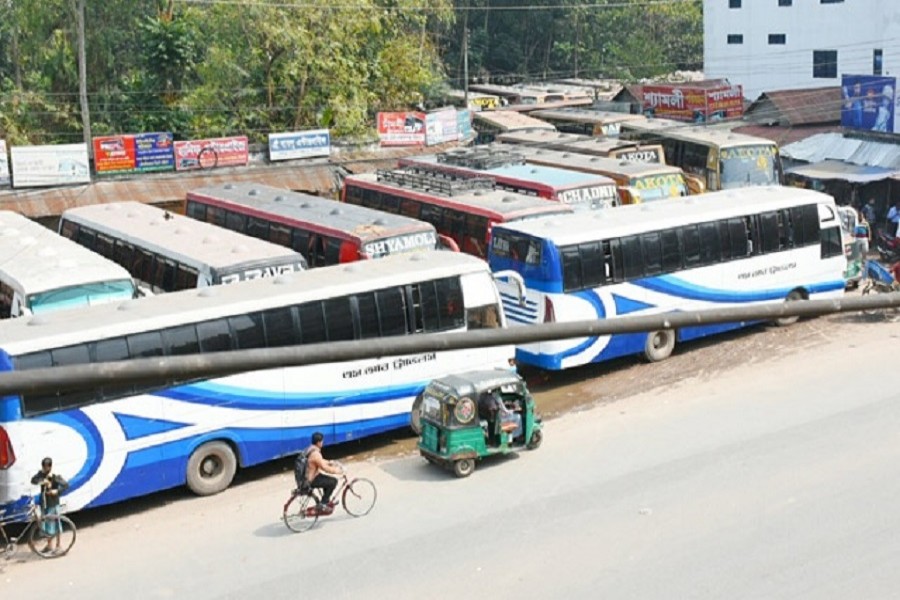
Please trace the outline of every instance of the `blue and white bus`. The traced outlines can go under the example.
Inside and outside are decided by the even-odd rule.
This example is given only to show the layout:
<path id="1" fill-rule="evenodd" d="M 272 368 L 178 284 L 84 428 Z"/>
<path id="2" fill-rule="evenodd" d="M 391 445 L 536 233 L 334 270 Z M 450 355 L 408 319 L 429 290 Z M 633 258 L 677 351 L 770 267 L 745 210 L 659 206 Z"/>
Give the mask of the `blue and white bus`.
<path id="1" fill-rule="evenodd" d="M 331 443 L 352 440 L 409 425 L 414 400 L 432 378 L 476 368 L 512 368 L 513 346 L 490 348 L 446 351 L 249 372 L 203 381 L 160 382 L 156 385 L 110 382 L 100 388 L 70 393 L 0 397 L 0 507 L 33 490 L 29 479 L 44 455 L 53 457 L 55 469 L 72 483 L 65 499 L 69 510 L 98 506 L 185 484 L 202 496 L 227 488 L 237 469 L 295 453 L 308 444 L 311 433 L 319 429 Z M 161 356 L 169 356 L 442 332 L 449 333 L 504 326 L 502 307 L 492 274 L 483 260 L 459 253 L 433 251 L 391 256 L 381 260 L 328 267 L 195 290 L 178 291 L 132 301 L 0 322 L 0 368 L 7 371 Z"/>
<path id="2" fill-rule="evenodd" d="M 523 276 L 527 299 L 522 306 L 511 282 L 498 281 L 510 325 L 575 321 L 797 300 L 839 297 L 844 291 L 843 271 L 845 267 L 839 219 L 833 198 L 815 191 L 775 186 L 730 190 L 640 205 L 623 206 L 615 210 L 495 225 L 488 259 L 493 271 L 513 269 Z M 660 331 L 545 342 L 517 347 L 517 362 L 555 370 L 643 353 L 649 361 L 663 360 L 669 356 L 677 343 L 744 326 L 749 323 L 730 323 Z M 797 318 L 784 318 L 778 323 L 788 324 Z"/>

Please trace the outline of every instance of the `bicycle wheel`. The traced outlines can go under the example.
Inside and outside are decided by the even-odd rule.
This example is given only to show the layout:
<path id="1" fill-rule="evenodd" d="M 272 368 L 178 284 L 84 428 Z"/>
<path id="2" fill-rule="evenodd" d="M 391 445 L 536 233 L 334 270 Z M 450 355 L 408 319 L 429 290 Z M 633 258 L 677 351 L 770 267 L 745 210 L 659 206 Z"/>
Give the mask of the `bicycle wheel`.
<path id="1" fill-rule="evenodd" d="M 318 502 L 316 497 L 310 494 L 294 494 L 284 506 L 283 513 L 283 519 L 286 526 L 293 532 L 300 533 L 304 532 L 312 528 L 316 523 L 319 516 L 318 512 L 315 508 Z"/>
<path id="2" fill-rule="evenodd" d="M 28 545 L 33 552 L 44 558 L 55 558 L 65 555 L 75 543 L 77 532 L 74 524 L 68 517 L 50 514 L 45 516 L 32 527 L 28 540 Z"/>
<path id="3" fill-rule="evenodd" d="M 373 482 L 364 478 L 357 478 L 348 483 L 342 494 L 341 502 L 349 515 L 356 517 L 366 516 L 373 508 L 377 498 L 377 491 Z"/>

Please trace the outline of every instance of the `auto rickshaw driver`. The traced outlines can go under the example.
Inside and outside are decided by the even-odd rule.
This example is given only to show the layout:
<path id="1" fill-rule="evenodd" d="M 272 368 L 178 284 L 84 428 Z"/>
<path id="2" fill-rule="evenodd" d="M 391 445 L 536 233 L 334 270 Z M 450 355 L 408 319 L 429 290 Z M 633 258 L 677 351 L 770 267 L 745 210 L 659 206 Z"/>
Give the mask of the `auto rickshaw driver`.
<path id="1" fill-rule="evenodd" d="M 479 399 L 479 418 L 487 423 L 485 434 L 490 444 L 495 445 L 499 444 L 498 438 L 500 431 L 510 433 L 513 440 L 518 438 L 523 434 L 521 407 L 516 405 L 511 409 L 505 402 L 498 387 L 489 391 L 484 392 Z"/>

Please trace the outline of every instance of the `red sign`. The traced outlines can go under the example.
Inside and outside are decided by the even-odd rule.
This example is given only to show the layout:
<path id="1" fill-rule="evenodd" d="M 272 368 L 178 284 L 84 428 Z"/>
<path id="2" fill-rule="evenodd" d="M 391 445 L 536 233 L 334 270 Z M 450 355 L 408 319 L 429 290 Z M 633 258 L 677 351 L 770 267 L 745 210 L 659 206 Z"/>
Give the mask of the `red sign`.
<path id="1" fill-rule="evenodd" d="M 247 165 L 249 161 L 248 138 L 244 136 L 210 139 L 174 142 L 175 164 L 176 170 L 184 170 L 205 169 L 228 166 L 240 166 Z"/>
<path id="2" fill-rule="evenodd" d="M 424 145 L 426 132 L 425 119 L 425 114 L 421 112 L 380 112 L 377 116 L 377 126 L 380 140 L 382 146 Z"/>
<path id="3" fill-rule="evenodd" d="M 743 93 L 741 85 L 731 86 L 727 85 L 711 87 L 692 86 L 688 84 L 666 85 L 643 85 L 643 113 L 649 115 L 692 122 L 707 122 L 741 117 L 743 113 Z"/>
<path id="4" fill-rule="evenodd" d="M 135 149 L 134 137 L 130 135 L 93 137 L 93 147 L 96 172 L 130 172 L 135 170 L 137 161 Z"/>

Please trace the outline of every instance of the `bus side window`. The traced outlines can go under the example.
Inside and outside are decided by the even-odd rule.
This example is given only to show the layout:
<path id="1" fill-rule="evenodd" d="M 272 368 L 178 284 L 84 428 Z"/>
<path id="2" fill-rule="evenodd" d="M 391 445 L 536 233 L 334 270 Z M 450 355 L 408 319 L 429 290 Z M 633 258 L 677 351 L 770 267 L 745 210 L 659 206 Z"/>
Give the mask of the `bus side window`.
<path id="1" fill-rule="evenodd" d="M 326 327 L 323 310 L 323 306 L 321 301 L 315 301 L 303 304 L 298 307 L 299 311 L 300 325 L 302 340 L 302 344 L 310 344 L 323 342 L 327 341 Z"/>
<path id="2" fill-rule="evenodd" d="M 13 291 L 11 287 L 0 281 L 0 318 L 10 318 L 12 305 Z"/>
<path id="3" fill-rule="evenodd" d="M 699 235 L 697 225 L 687 225 L 680 228 L 681 234 L 683 253 L 683 260 L 684 268 L 692 268 L 698 266 L 700 261 Z"/>
<path id="4" fill-rule="evenodd" d="M 325 317 L 326 330 L 328 341 L 348 341 L 354 339 L 354 332 L 353 315 L 349 297 L 339 297 L 335 298 L 327 299 L 323 302 Z"/>
<path id="5" fill-rule="evenodd" d="M 306 257 L 310 267 L 316 267 L 325 265 L 325 239 L 319 234 L 310 234 L 308 241 L 307 255 Z"/>
<path id="6" fill-rule="evenodd" d="M 742 258 L 748 255 L 748 232 L 744 220 L 740 218 L 730 218 L 728 222 L 731 245 L 731 258 L 734 259 Z"/>
<path id="7" fill-rule="evenodd" d="M 643 273 L 646 275 L 656 275 L 662 273 L 662 254 L 660 236 L 659 232 L 649 232 L 640 235 L 642 255 L 643 255 Z"/>
<path id="8" fill-rule="evenodd" d="M 101 233 L 97 233 L 96 240 L 95 251 L 106 258 L 112 259 L 114 255 L 113 248 L 114 250 L 114 240 L 110 237 Z"/>
<path id="9" fill-rule="evenodd" d="M 679 242 L 678 229 L 668 229 L 660 232 L 660 236 L 662 257 L 662 272 L 669 273 L 682 269 L 682 261 Z"/>
<path id="10" fill-rule="evenodd" d="M 242 233 L 246 233 L 247 227 L 247 216 L 235 212 L 229 211 L 226 214 L 226 228 Z"/>
<path id="11" fill-rule="evenodd" d="M 376 300 L 374 292 L 366 292 L 355 295 L 352 299 L 353 304 L 352 309 L 355 323 L 355 327 L 358 332 L 358 338 L 363 339 L 379 338 L 380 334 L 379 321 Z"/>
<path id="12" fill-rule="evenodd" d="M 265 240 L 269 239 L 269 226 L 267 222 L 261 219 L 254 217 L 249 217 L 247 223 L 247 229 L 246 233 L 251 236 L 256 238 Z"/>
<path id="13" fill-rule="evenodd" d="M 198 284 L 199 275 L 197 271 L 184 265 L 177 265 L 177 269 L 175 279 L 174 290 L 183 290 L 196 288 Z"/>
<path id="14" fill-rule="evenodd" d="M 400 212 L 401 197 L 385 192 L 380 192 L 382 193 L 372 191 L 371 194 L 380 198 L 380 207 L 381 209 L 395 214 Z"/>
<path id="15" fill-rule="evenodd" d="M 207 209 L 207 222 L 223 227 L 225 227 L 226 218 L 226 214 L 224 209 L 218 207 L 210 206 Z"/>
<path id="16" fill-rule="evenodd" d="M 188 199 L 186 209 L 186 216 L 202 221 L 207 221 L 207 208 L 204 204 Z"/>
<path id="17" fill-rule="evenodd" d="M 191 324 L 167 328 L 161 331 L 163 346 L 166 356 L 173 356 L 200 353 L 200 348 L 195 326 Z"/>
<path id="18" fill-rule="evenodd" d="M 572 246 L 560 248 L 563 271 L 563 286 L 565 292 L 576 291 L 583 289 L 583 283 L 581 259 L 581 255 L 577 246 Z"/>
<path id="19" fill-rule="evenodd" d="M 591 288 L 603 285 L 606 281 L 605 264 L 600 242 L 592 242 L 579 245 L 579 251 L 581 263 L 582 277 L 582 285 L 586 288 Z"/>
<path id="20" fill-rule="evenodd" d="M 391 288 L 375 292 L 380 327 L 382 336 L 403 335 L 409 333 L 409 328 L 407 322 L 408 315 L 406 297 L 403 288 Z"/>
<path id="21" fill-rule="evenodd" d="M 294 250 L 302 254 L 309 262 L 310 258 L 309 254 L 310 246 L 310 233 L 306 231 L 298 229 L 293 229 L 291 242 L 289 246 Z M 315 266 L 311 263 L 310 261 L 310 266 Z"/>
<path id="22" fill-rule="evenodd" d="M 761 253 L 777 252 L 781 247 L 778 223 L 778 215 L 775 211 L 763 213 L 759 216 L 759 229 L 760 237 L 758 251 Z"/>
<path id="23" fill-rule="evenodd" d="M 77 243 L 89 249 L 93 250 L 95 242 L 95 234 L 94 232 L 83 227 L 80 227 L 78 232 Z"/>
<path id="24" fill-rule="evenodd" d="M 422 207 L 418 201 L 405 198 L 401 200 L 400 207 L 400 214 L 413 218 L 419 219 Z"/>
<path id="25" fill-rule="evenodd" d="M 291 230 L 287 226 L 276 224 L 272 224 L 269 229 L 269 233 L 268 240 L 278 245 L 290 247 L 291 243 Z"/>
<path id="26" fill-rule="evenodd" d="M 332 265 L 339 264 L 341 260 L 342 241 L 334 238 L 327 238 L 325 241 L 325 255 L 324 253 L 325 260 L 324 265 Z"/>
<path id="27" fill-rule="evenodd" d="M 129 244 L 120 240 L 117 240 L 115 246 L 113 256 L 113 261 L 130 271 L 132 264 L 134 248 Z"/>
<path id="28" fill-rule="evenodd" d="M 625 280 L 637 279 L 644 275 L 644 262 L 641 250 L 640 238 L 637 236 L 625 236 L 620 239 L 621 250 L 622 254 Z"/>
<path id="29" fill-rule="evenodd" d="M 229 351 L 232 349 L 231 344 L 231 332 L 225 319 L 217 319 L 203 322 L 197 324 L 197 334 L 202 353 L 208 352 Z"/>
<path id="30" fill-rule="evenodd" d="M 255 349 L 265 347 L 265 339 L 262 321 L 262 314 L 258 312 L 244 315 L 239 315 L 228 317 L 228 322 L 231 332 L 232 338 L 235 343 L 236 349 Z"/>
<path id="31" fill-rule="evenodd" d="M 62 236 L 72 240 L 76 239 L 79 226 L 75 222 L 63 220 L 60 232 Z"/>
<path id="32" fill-rule="evenodd" d="M 699 224 L 700 265 L 711 265 L 721 262 L 721 245 L 719 237 L 719 231 L 718 222 L 707 222 Z"/>

